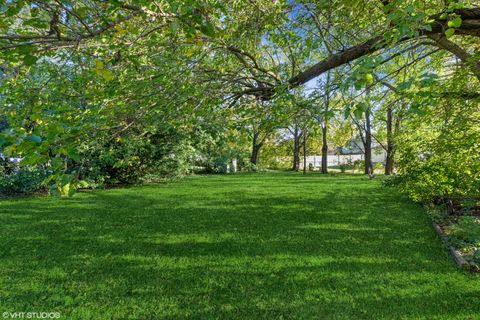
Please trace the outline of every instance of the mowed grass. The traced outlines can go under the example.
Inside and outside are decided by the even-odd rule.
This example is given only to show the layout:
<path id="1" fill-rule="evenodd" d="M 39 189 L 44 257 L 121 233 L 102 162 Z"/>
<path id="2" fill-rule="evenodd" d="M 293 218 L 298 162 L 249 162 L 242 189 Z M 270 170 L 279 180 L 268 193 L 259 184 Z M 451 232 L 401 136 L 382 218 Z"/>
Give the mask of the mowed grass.
<path id="1" fill-rule="evenodd" d="M 72 200 L 40 197 L 0 200 L 0 312 L 19 312 L 40 311 L 59 312 L 64 319 L 480 319 L 480 278 L 457 269 L 434 232 L 428 219 L 420 206 L 409 201 L 392 189 L 382 188 L 379 181 L 352 175 L 324 176 L 318 174 L 271 173 L 191 177 L 177 183 L 77 194 Z"/>

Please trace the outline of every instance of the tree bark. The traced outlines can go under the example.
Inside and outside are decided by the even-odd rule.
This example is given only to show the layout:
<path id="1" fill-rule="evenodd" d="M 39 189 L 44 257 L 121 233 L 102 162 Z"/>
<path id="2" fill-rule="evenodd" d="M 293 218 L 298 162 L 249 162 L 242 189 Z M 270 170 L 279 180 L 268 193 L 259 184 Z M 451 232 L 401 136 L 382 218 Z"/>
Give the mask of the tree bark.
<path id="1" fill-rule="evenodd" d="M 385 175 L 389 175 L 393 174 L 394 166 L 394 159 L 395 147 L 393 137 L 393 110 L 392 105 L 389 105 L 387 109 L 387 143 L 386 154 Z"/>
<path id="2" fill-rule="evenodd" d="M 252 151 L 250 162 L 255 165 L 257 165 L 257 162 L 259 150 L 260 148 L 257 146 L 253 146 Z"/>
<path id="3" fill-rule="evenodd" d="M 306 133 L 306 128 L 304 128 L 303 133 L 303 174 L 306 175 L 306 169 L 307 171 L 306 165 L 307 167 L 307 161 L 306 138 L 307 134 Z"/>
<path id="4" fill-rule="evenodd" d="M 299 170 L 300 158 L 300 151 L 301 145 L 300 141 L 301 137 L 301 132 L 299 129 L 298 125 L 295 125 L 295 128 L 293 133 L 294 135 L 294 141 L 293 156 L 292 171 L 297 171 Z"/>
<path id="5" fill-rule="evenodd" d="M 373 174 L 372 153 L 372 140 L 371 129 L 370 110 L 370 106 L 365 112 L 366 117 L 365 128 L 365 141 L 364 145 L 365 163 L 365 174 L 369 175 Z"/>
<path id="6" fill-rule="evenodd" d="M 252 147 L 252 151 L 250 161 L 252 164 L 257 165 L 259 151 L 263 144 L 263 142 L 258 142 L 259 132 L 254 132 L 253 136 Z"/>
<path id="7" fill-rule="evenodd" d="M 344 51 L 334 54 L 327 58 L 312 66 L 306 70 L 289 79 L 290 86 L 295 87 L 303 84 L 327 71 L 352 61 L 357 59 L 370 53 L 372 53 L 385 46 L 380 42 L 383 40 L 383 36 L 379 36 L 372 38 L 361 44 L 349 48 Z"/>
<path id="8" fill-rule="evenodd" d="M 327 125 L 326 121 L 324 125 L 322 128 L 322 152 L 321 169 L 321 173 L 323 174 L 327 174 L 328 172 L 328 153 L 327 134 Z"/>
<path id="9" fill-rule="evenodd" d="M 322 128 L 322 152 L 321 173 L 324 174 L 328 174 L 328 148 L 327 135 L 329 119 L 330 95 L 330 72 L 327 72 L 325 87 L 325 91 L 326 95 L 325 102 L 324 112 Z"/>

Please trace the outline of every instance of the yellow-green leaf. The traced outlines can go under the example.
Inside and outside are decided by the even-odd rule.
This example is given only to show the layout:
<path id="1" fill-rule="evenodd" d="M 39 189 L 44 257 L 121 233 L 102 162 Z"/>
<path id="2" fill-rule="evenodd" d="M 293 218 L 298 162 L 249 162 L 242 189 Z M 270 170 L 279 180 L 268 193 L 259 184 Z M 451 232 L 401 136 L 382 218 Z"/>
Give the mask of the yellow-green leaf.
<path id="1" fill-rule="evenodd" d="M 103 78 L 108 81 L 112 80 L 113 78 L 113 74 L 111 70 L 105 69 L 104 69 L 102 73 Z"/>
<path id="2" fill-rule="evenodd" d="M 447 29 L 445 32 L 445 36 L 448 38 L 452 37 L 455 33 L 455 29 L 451 28 Z"/>

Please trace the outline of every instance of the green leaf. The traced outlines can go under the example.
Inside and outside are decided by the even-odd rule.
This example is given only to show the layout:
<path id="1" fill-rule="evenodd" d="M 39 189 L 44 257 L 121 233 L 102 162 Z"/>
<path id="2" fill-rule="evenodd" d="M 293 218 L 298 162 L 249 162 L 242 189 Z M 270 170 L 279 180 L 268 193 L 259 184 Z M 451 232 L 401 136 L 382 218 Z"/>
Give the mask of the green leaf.
<path id="1" fill-rule="evenodd" d="M 61 158 L 56 157 L 52 159 L 51 160 L 51 166 L 52 168 L 60 170 L 64 168 L 64 163 Z"/>
<path id="2" fill-rule="evenodd" d="M 344 113 L 344 119 L 348 119 L 349 115 L 350 117 L 351 110 L 351 106 L 349 105 L 345 108 Z"/>
<path id="3" fill-rule="evenodd" d="M 406 90 L 410 88 L 412 84 L 412 83 L 411 79 L 410 81 L 405 81 L 398 83 L 397 88 L 397 89 L 401 91 Z"/>
<path id="4" fill-rule="evenodd" d="M 109 81 L 113 79 L 113 74 L 111 70 L 105 69 L 102 71 L 102 75 L 105 80 Z"/>
<path id="5" fill-rule="evenodd" d="M 354 113 L 355 118 L 359 119 L 362 118 L 363 114 L 367 108 L 367 105 L 363 102 L 361 102 L 356 105 L 356 107 Z"/>
<path id="6" fill-rule="evenodd" d="M 414 104 L 413 102 L 408 110 L 408 112 L 412 114 L 416 114 L 421 116 L 426 114 L 425 110 L 420 107 L 422 106 L 418 103 L 414 102 Z"/>
<path id="7" fill-rule="evenodd" d="M 354 86 L 356 90 L 360 90 L 361 89 L 365 86 L 366 82 L 364 79 L 359 80 L 355 81 Z"/>
<path id="8" fill-rule="evenodd" d="M 32 55 L 25 55 L 23 59 L 24 63 L 26 66 L 30 66 L 34 64 L 35 64 L 38 59 L 38 58 Z"/>
<path id="9" fill-rule="evenodd" d="M 60 195 L 59 189 L 56 184 L 55 184 L 51 186 L 49 192 L 50 195 L 55 197 L 59 197 Z"/>
<path id="10" fill-rule="evenodd" d="M 404 35 L 405 34 L 410 30 L 410 26 L 407 24 L 403 24 L 399 26 L 399 28 L 400 34 Z"/>
<path id="11" fill-rule="evenodd" d="M 424 29 L 431 32 L 432 30 L 432 26 L 430 24 L 426 24 L 428 25 L 423 26 Z"/>
<path id="12" fill-rule="evenodd" d="M 60 187 L 59 186 L 59 191 L 61 195 L 68 195 L 70 190 L 70 184 L 68 183 L 64 185 Z"/>
<path id="13" fill-rule="evenodd" d="M 207 22 L 201 25 L 200 30 L 202 33 L 210 37 L 214 37 L 215 35 L 215 31 L 213 26 L 208 20 Z"/>
<path id="14" fill-rule="evenodd" d="M 23 3 L 20 2 L 16 4 L 11 4 L 8 8 L 6 12 L 6 15 L 9 17 L 11 17 L 18 14 L 21 10 L 23 6 Z"/>
<path id="15" fill-rule="evenodd" d="M 77 149 L 73 147 L 69 149 L 68 150 L 68 155 L 72 160 L 76 161 L 80 161 L 80 156 L 77 150 L 75 150 Z"/>
<path id="16" fill-rule="evenodd" d="M 26 139 L 34 142 L 38 144 L 40 144 L 42 141 L 41 137 L 37 135 L 33 134 L 31 134 L 27 136 Z"/>
<path id="17" fill-rule="evenodd" d="M 72 297 L 68 296 L 66 296 L 65 299 L 65 305 L 69 306 L 73 304 L 74 300 Z"/>
<path id="18" fill-rule="evenodd" d="M 448 38 L 452 37 L 455 33 L 455 29 L 451 28 L 447 29 L 445 32 L 445 36 Z"/>
<path id="19" fill-rule="evenodd" d="M 365 78 L 368 84 L 370 84 L 374 82 L 374 76 L 371 74 L 367 74 L 366 73 Z"/>
<path id="20" fill-rule="evenodd" d="M 79 181 L 77 185 L 78 185 L 79 188 L 87 188 L 89 185 L 90 184 L 86 181 L 82 180 L 80 181 Z"/>
<path id="21" fill-rule="evenodd" d="M 103 70 L 104 68 L 104 63 L 102 61 L 98 60 L 96 62 L 95 60 L 96 67 L 94 67 L 98 70 Z"/>
<path id="22" fill-rule="evenodd" d="M 68 197 L 72 197 L 76 192 L 76 189 L 69 186 L 69 189 L 67 195 Z"/>
<path id="23" fill-rule="evenodd" d="M 461 17 L 458 16 L 456 17 L 452 20 L 451 19 L 448 23 L 448 27 L 451 28 L 459 28 L 461 26 L 462 22 L 462 21 Z"/>

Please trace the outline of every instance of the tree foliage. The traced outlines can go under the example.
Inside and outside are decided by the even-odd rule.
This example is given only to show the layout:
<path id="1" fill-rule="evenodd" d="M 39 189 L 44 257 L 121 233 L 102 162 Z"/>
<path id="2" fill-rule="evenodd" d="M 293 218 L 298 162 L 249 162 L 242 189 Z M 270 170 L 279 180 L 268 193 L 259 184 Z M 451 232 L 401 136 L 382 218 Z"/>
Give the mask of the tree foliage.
<path id="1" fill-rule="evenodd" d="M 352 127 L 369 118 L 373 136 L 390 154 L 417 198 L 423 198 L 422 192 L 477 192 L 478 158 L 470 151 L 476 148 L 479 88 L 478 38 L 480 34 L 480 10 L 473 1 L 397 0 L 273 1 L 269 0 L 239 1 L 202 0 L 122 1 L 26 1 L 0 1 L 0 93 L 1 113 L 5 123 L 0 139 L 2 154 L 22 158 L 22 165 L 48 167 L 48 182 L 53 193 L 66 194 L 86 183 L 134 182 L 154 172 L 176 176 L 186 173 L 201 162 L 220 168 L 234 157 L 243 158 L 277 136 L 298 119 L 298 110 L 307 110 L 302 121 L 315 131 L 320 127 L 332 136 L 322 145 L 345 139 Z M 428 185 L 425 175 L 433 181 Z"/>

